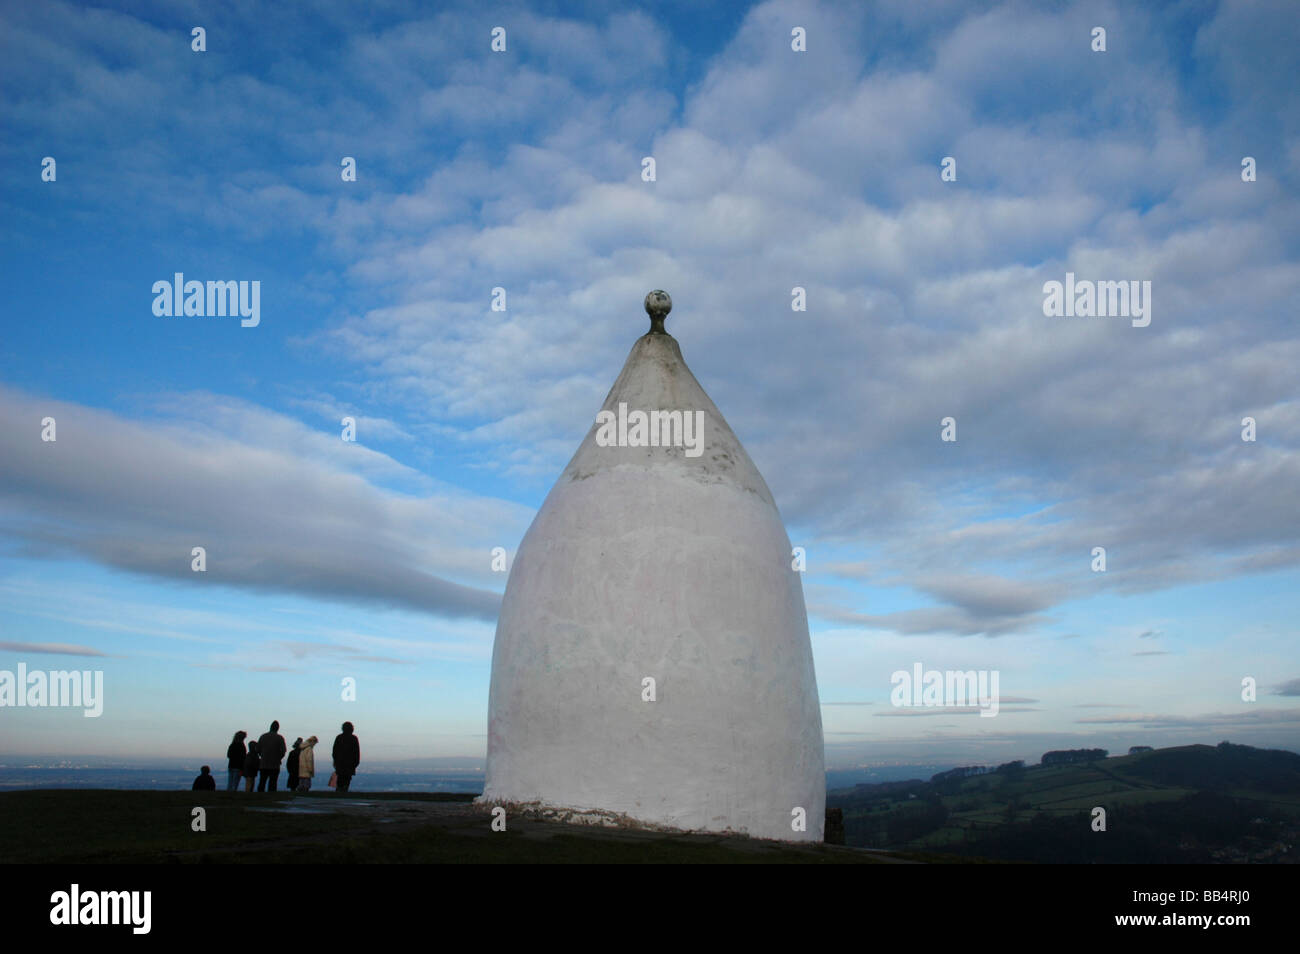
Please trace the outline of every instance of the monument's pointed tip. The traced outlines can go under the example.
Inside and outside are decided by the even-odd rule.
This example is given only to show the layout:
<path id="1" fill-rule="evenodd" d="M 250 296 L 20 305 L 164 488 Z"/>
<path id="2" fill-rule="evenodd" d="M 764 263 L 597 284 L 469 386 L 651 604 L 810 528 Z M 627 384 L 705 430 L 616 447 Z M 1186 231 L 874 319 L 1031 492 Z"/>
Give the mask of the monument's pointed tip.
<path id="1" fill-rule="evenodd" d="M 672 308 L 672 301 L 668 293 L 662 290 L 657 289 L 649 292 L 644 301 L 644 307 L 651 320 L 650 334 L 667 334 L 664 325 L 664 321 Z"/>

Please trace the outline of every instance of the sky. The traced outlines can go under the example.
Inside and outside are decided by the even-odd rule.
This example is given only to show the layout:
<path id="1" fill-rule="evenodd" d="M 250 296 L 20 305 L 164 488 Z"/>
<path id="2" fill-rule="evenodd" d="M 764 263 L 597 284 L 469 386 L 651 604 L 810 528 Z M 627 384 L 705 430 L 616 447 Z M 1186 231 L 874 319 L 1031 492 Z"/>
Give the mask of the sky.
<path id="1" fill-rule="evenodd" d="M 807 566 L 803 578 L 830 767 L 891 762 L 993 764 L 1058 748 L 1232 742 L 1300 749 L 1300 87 L 1300 21 L 1291 2 L 973 3 L 968 2 L 563 4 L 135 3 L 85 5 L 0 3 L 0 277 L 0 670 L 102 670 L 103 715 L 67 708 L 1 708 L 0 756 L 219 757 L 235 729 L 328 737 L 350 718 L 370 760 L 483 755 L 494 622 L 507 574 L 492 569 L 493 547 L 510 555 L 584 434 L 646 320 L 641 299 L 655 287 L 673 295 L 668 330 L 764 476 Z M 914 667 L 1000 673 L 999 714 L 891 705 L 892 673 Z M 1149 325 L 1123 316 L 1047 315 L 1044 284 L 1068 277 L 1149 286 Z M 154 284 L 187 280 L 260 282 L 258 318 L 156 315 Z"/>

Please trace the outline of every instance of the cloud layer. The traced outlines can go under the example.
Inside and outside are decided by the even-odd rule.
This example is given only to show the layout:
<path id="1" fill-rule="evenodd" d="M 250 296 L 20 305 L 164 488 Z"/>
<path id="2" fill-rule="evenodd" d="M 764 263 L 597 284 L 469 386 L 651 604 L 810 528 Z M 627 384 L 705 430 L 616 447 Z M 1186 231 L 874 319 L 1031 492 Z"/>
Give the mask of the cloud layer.
<path id="1" fill-rule="evenodd" d="M 30 554 L 57 556 L 75 554 L 118 569 L 205 585 L 226 585 L 380 604 L 446 615 L 495 620 L 499 594 L 459 580 L 490 581 L 490 548 L 518 538 L 527 510 L 443 487 L 421 498 L 388 491 L 356 472 L 397 470 L 396 464 L 375 452 L 268 413 L 235 405 L 214 406 L 197 399 L 193 411 L 207 413 L 204 422 L 138 422 L 78 406 L 0 389 L 0 500 L 10 515 L 6 527 Z M 56 441 L 42 441 L 40 421 L 54 418 Z M 203 547 L 206 567 L 201 573 L 194 568 L 193 548 Z M 235 438 L 214 429 L 215 424 L 241 435 Z"/>

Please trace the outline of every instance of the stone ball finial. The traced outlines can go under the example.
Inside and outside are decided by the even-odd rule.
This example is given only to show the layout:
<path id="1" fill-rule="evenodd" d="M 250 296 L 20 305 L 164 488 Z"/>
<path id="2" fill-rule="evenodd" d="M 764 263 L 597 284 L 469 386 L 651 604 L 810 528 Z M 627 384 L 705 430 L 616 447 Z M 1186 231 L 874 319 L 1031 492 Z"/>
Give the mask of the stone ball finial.
<path id="1" fill-rule="evenodd" d="M 665 334 L 664 321 L 672 308 L 672 299 L 664 290 L 653 290 L 646 295 L 644 302 L 644 307 L 651 320 L 650 334 Z"/>

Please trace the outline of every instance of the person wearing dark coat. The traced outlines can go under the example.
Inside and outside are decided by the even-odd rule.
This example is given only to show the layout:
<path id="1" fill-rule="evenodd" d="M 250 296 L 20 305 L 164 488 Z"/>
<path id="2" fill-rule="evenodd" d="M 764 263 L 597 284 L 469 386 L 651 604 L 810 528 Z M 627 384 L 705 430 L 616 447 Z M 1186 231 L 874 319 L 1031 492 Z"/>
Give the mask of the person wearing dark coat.
<path id="1" fill-rule="evenodd" d="M 247 750 L 244 741 L 248 733 L 242 730 L 235 733 L 227 752 L 228 764 L 228 780 L 227 791 L 237 791 L 242 774 L 247 754 Z"/>
<path id="2" fill-rule="evenodd" d="M 291 792 L 296 790 L 299 778 L 299 770 L 300 748 L 304 740 L 300 737 L 294 742 L 286 761 L 287 779 L 286 790 Z"/>
<path id="3" fill-rule="evenodd" d="M 359 741 L 354 732 L 354 725 L 350 722 L 343 722 L 342 733 L 337 736 L 333 743 L 332 754 L 335 772 L 337 776 L 337 792 L 349 792 L 350 782 L 355 773 L 360 761 Z"/>
<path id="4" fill-rule="evenodd" d="M 287 749 L 284 737 L 278 733 L 279 726 L 278 719 L 271 723 L 269 731 L 263 734 L 258 741 L 260 756 L 260 768 L 261 772 L 258 784 L 258 791 L 276 792 L 281 763 L 285 756 Z"/>
<path id="5" fill-rule="evenodd" d="M 216 791 L 216 783 L 214 778 L 210 773 L 211 771 L 210 766 L 204 765 L 201 769 L 200 775 L 196 777 L 192 785 L 192 791 Z"/>
<path id="6" fill-rule="evenodd" d="M 249 741 L 248 750 L 245 760 L 242 774 L 245 781 L 245 792 L 253 792 L 254 783 L 259 773 L 260 759 L 257 741 Z"/>

